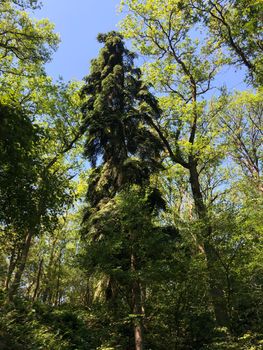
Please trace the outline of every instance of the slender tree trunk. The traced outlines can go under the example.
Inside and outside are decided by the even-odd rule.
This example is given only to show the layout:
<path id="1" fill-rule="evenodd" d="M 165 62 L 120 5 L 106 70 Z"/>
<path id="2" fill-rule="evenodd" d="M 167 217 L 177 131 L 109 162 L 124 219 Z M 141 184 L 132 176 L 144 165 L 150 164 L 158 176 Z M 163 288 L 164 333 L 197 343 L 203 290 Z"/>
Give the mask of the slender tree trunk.
<path id="1" fill-rule="evenodd" d="M 209 281 L 210 294 L 214 309 L 216 321 L 219 327 L 229 327 L 229 317 L 227 307 L 227 303 L 221 283 L 218 280 L 218 258 L 210 242 L 212 231 L 211 223 L 208 217 L 208 213 L 203 198 L 199 181 L 199 177 L 197 169 L 196 162 L 192 159 L 190 159 L 190 165 L 189 169 L 190 173 L 190 182 L 194 200 L 195 204 L 196 212 L 199 218 L 202 222 L 204 226 L 202 235 L 204 251 L 206 257 Z"/>
<path id="2" fill-rule="evenodd" d="M 54 301 L 55 306 L 59 305 L 60 303 L 60 297 L 61 293 L 60 292 L 60 274 L 58 274 L 57 279 L 56 288 L 55 299 L 55 303 Z"/>
<path id="3" fill-rule="evenodd" d="M 90 280 L 88 277 L 85 290 L 83 298 L 83 302 L 84 306 L 90 306 L 92 302 L 92 295 L 90 285 Z"/>
<path id="4" fill-rule="evenodd" d="M 132 311 L 134 315 L 138 315 L 134 318 L 134 334 L 135 346 L 135 350 L 143 350 L 143 336 L 142 317 L 143 313 L 142 306 L 142 302 L 141 287 L 137 277 L 132 276 Z M 136 259 L 134 253 L 132 253 L 131 256 L 131 271 L 132 273 L 136 272 Z"/>
<path id="5" fill-rule="evenodd" d="M 42 258 L 39 263 L 38 272 L 37 274 L 36 285 L 33 296 L 33 301 L 35 301 L 38 295 L 39 288 L 40 284 L 40 280 L 42 272 L 42 270 L 44 259 Z"/>
<path id="6" fill-rule="evenodd" d="M 143 350 L 143 345 L 142 328 L 140 320 L 138 323 L 134 325 L 134 329 L 135 345 L 135 350 Z"/>
<path id="7" fill-rule="evenodd" d="M 217 256 L 212 246 L 206 241 L 204 244 L 205 255 L 206 254 L 207 263 L 209 279 L 210 293 L 214 308 L 215 315 L 218 326 L 223 327 L 229 327 L 230 323 L 227 305 L 227 301 L 221 284 L 217 277 L 218 272 L 218 268 L 214 267 L 217 261 Z"/>
<path id="8" fill-rule="evenodd" d="M 24 272 L 25 267 L 30 247 L 33 235 L 33 231 L 30 231 L 26 236 L 25 241 L 23 245 L 21 253 L 19 262 L 17 268 L 12 285 L 9 289 L 9 298 L 11 301 L 13 297 L 17 292 L 19 288 L 23 272 Z"/>
<path id="9" fill-rule="evenodd" d="M 9 288 L 9 284 L 11 280 L 13 273 L 16 267 L 16 264 L 18 260 L 16 256 L 16 247 L 13 247 L 11 254 L 10 261 L 8 268 L 7 274 L 5 282 L 5 289 L 7 292 Z"/>
<path id="10" fill-rule="evenodd" d="M 34 285 L 35 281 L 33 280 L 28 286 L 26 290 L 26 294 L 25 292 L 22 294 L 27 295 L 27 298 L 30 299 L 31 291 Z"/>
<path id="11" fill-rule="evenodd" d="M 51 282 L 53 275 L 52 271 L 53 269 L 53 264 L 55 256 L 55 251 L 57 239 L 56 236 L 52 243 L 52 246 L 49 261 L 47 269 L 47 272 L 45 280 L 46 285 L 43 294 L 43 299 L 42 297 L 43 302 L 47 302 L 48 299 L 50 301 L 52 297 L 51 296 Z"/>
<path id="12" fill-rule="evenodd" d="M 55 304 L 56 306 L 60 304 L 60 298 L 61 300 L 60 294 L 61 296 L 60 290 L 60 286 L 61 270 L 61 258 L 62 252 L 61 250 L 58 258 L 58 263 L 57 278 L 56 287 L 55 300 Z"/>

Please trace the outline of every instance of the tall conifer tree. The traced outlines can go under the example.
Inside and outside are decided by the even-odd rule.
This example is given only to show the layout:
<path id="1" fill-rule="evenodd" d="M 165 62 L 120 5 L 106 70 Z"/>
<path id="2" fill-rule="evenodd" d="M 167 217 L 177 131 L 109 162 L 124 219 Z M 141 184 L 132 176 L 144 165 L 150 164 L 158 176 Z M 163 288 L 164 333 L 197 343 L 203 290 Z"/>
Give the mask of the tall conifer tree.
<path id="1" fill-rule="evenodd" d="M 135 55 L 125 48 L 121 35 L 115 32 L 107 34 L 98 36 L 98 41 L 105 44 L 97 59 L 92 60 L 90 75 L 85 78 L 86 83 L 82 91 L 82 95 L 85 100 L 82 110 L 84 118 L 83 127 L 86 131 L 85 154 L 90 161 L 94 170 L 88 196 L 88 203 L 93 206 L 98 204 L 99 200 L 106 197 L 111 197 L 125 185 L 134 183 L 139 184 L 147 182 L 151 173 L 160 167 L 158 159 L 161 148 L 161 144 L 157 136 L 151 131 L 147 121 L 149 115 L 153 118 L 158 118 L 160 112 L 156 100 L 150 92 L 147 86 L 142 82 L 140 69 L 134 68 L 134 62 Z"/>
<path id="2" fill-rule="evenodd" d="M 159 192 L 150 186 L 150 175 L 161 168 L 159 159 L 162 148 L 161 143 L 148 124 L 149 116 L 153 119 L 158 118 L 160 112 L 157 102 L 146 85 L 142 82 L 140 69 L 134 68 L 134 61 L 135 55 L 125 48 L 121 34 L 111 32 L 105 35 L 99 35 L 98 40 L 105 44 L 97 59 L 93 60 L 91 66 L 91 74 L 85 78 L 86 83 L 82 91 L 84 101 L 83 108 L 83 127 L 86 132 L 85 154 L 90 161 L 93 169 L 90 179 L 87 195 L 87 202 L 88 206 L 84 219 L 84 233 L 90 233 L 89 247 L 93 256 L 93 266 L 101 271 L 106 271 L 109 276 L 108 285 L 106 289 L 106 299 L 115 295 L 114 284 L 121 283 L 127 294 L 130 306 L 129 313 L 134 314 L 133 326 L 135 346 L 135 350 L 142 350 L 143 346 L 142 324 L 143 308 L 141 280 L 139 276 L 144 265 L 140 255 L 142 249 L 149 250 L 146 243 L 152 233 L 154 226 L 151 220 L 154 209 L 164 204 Z M 121 278 L 116 277 L 113 271 L 121 268 Z M 98 253 L 96 258 L 94 251 Z"/>

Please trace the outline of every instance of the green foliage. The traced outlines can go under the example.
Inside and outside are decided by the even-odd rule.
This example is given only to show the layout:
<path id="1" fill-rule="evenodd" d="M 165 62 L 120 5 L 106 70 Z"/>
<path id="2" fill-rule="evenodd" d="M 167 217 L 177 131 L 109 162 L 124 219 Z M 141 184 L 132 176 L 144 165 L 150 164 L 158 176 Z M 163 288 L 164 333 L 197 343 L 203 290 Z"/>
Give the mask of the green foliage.
<path id="1" fill-rule="evenodd" d="M 1 33 L 0 38 L 0 74 L 6 73 L 19 74 L 21 73 L 21 63 L 29 68 L 35 65 L 40 65 L 46 62 L 50 59 L 51 54 L 56 48 L 59 40 L 57 35 L 53 33 L 54 26 L 46 19 L 35 21 L 30 18 L 27 12 L 22 10 L 29 4 L 33 7 L 38 1 L 17 1 L 3 0 L 0 5 L 0 29 Z M 18 7 L 14 6 L 18 3 Z"/>
<path id="2" fill-rule="evenodd" d="M 2 54 L 0 58 L 0 84 L 1 88 L 0 99 L 1 103 L 0 150 L 1 171 L 0 182 L 0 202 L 1 240 L 2 250 L 9 262 L 6 284 L 7 289 L 10 283 L 10 296 L 18 290 L 26 263 L 32 241 L 45 232 L 52 232 L 58 224 L 58 218 L 72 202 L 74 184 L 71 180 L 73 171 L 79 167 L 80 161 L 76 159 L 76 152 L 77 148 L 70 152 L 78 142 L 81 136 L 78 125 L 79 109 L 78 83 L 71 83 L 67 84 L 60 82 L 53 84 L 51 79 L 45 73 L 42 65 L 50 59 L 51 52 L 55 49 L 59 39 L 53 32 L 53 27 L 48 20 L 38 21 L 33 21 L 24 10 L 28 6 L 36 7 L 37 1 L 20 2 L 3 1 L 1 5 L 1 13 L 0 24 L 2 31 L 0 47 Z"/>
<path id="3" fill-rule="evenodd" d="M 197 12 L 203 22 L 208 28 L 209 42 L 212 48 L 225 47 L 228 49 L 227 54 L 230 64 L 234 64 L 238 66 L 245 66 L 248 72 L 247 76 L 249 82 L 255 85 L 262 85 L 263 79 L 262 62 L 261 58 L 262 52 L 262 47 L 260 43 L 262 40 L 262 6 L 261 1 L 256 0 L 242 1 L 231 1 L 227 0 L 221 1 L 216 0 L 205 2 L 197 0 L 192 3 L 193 7 Z"/>
<path id="4" fill-rule="evenodd" d="M 33 202 L 32 199 L 32 188 L 36 182 L 37 174 L 37 169 L 39 166 L 39 159 L 37 159 L 34 147 L 38 139 L 38 129 L 34 127 L 28 117 L 22 109 L 17 109 L 2 105 L 0 112 L 1 116 L 0 139 L 0 160 L 1 164 L 0 177 L 0 222 L 6 225 L 12 224 L 17 227 L 23 226 L 25 215 L 27 215 L 29 220 L 32 213 Z M 25 214 L 29 213 L 30 215 Z"/>
<path id="5" fill-rule="evenodd" d="M 90 349 L 92 345 L 91 340 L 91 335 L 84 322 L 79 318 L 84 316 L 80 311 L 76 311 L 69 307 L 59 308 L 54 308 L 48 307 L 42 304 L 30 304 L 17 299 L 14 305 L 1 305 L 0 338 L 1 349 L 6 350 L 26 350 L 51 349 L 49 350 Z"/>
<path id="6" fill-rule="evenodd" d="M 158 118 L 160 112 L 156 100 L 149 91 L 148 87 L 142 83 L 140 70 L 134 67 L 133 62 L 135 55 L 125 48 L 121 35 L 114 32 L 104 35 L 99 35 L 98 40 L 104 43 L 104 47 L 101 51 L 98 58 L 92 61 L 91 68 L 91 74 L 85 78 L 85 84 L 82 90 L 83 103 L 82 110 L 84 119 L 82 127 L 86 134 L 85 154 L 94 168 L 99 160 L 103 163 L 91 174 L 91 184 L 88 191 L 89 202 L 93 206 L 103 198 L 113 196 L 117 189 L 128 183 L 141 183 L 149 178 L 150 173 L 159 167 L 157 157 L 162 146 L 155 134 L 149 128 L 148 118 Z"/>
<path id="7" fill-rule="evenodd" d="M 237 350 L 253 350 L 262 349 L 263 344 L 262 340 L 262 336 L 257 334 L 253 334 L 250 332 L 248 332 L 238 337 L 231 336 L 226 330 L 227 329 L 216 329 L 218 338 L 215 337 L 215 339 L 212 344 L 202 347 L 202 350 L 226 350 L 230 349 Z"/>
<path id="8" fill-rule="evenodd" d="M 36 0 L 3 0 L 0 5 L 0 287 L 0 347 L 5 350 L 49 349 L 54 350 L 118 350 L 138 348 L 148 350 L 224 350 L 254 350 L 263 348 L 262 201 L 262 53 L 260 25 L 261 2 L 257 0 L 244 1 L 129 0 L 122 1 L 128 12 L 122 24 L 123 33 L 147 59 L 141 70 L 135 67 L 136 54 L 127 49 L 122 34 L 115 32 L 98 35 L 98 41 L 104 45 L 97 58 L 91 61 L 90 72 L 83 82 L 54 82 L 45 73 L 43 64 L 49 61 L 59 39 L 48 20 L 33 21 L 25 10 L 38 8 L 41 4 Z M 242 66 L 247 70 L 246 82 L 258 89 L 228 94 L 224 88 L 211 97 L 212 87 L 218 72 L 227 65 Z M 226 328 L 217 328 L 223 317 Z M 84 135 L 84 156 L 90 164 L 82 160 Z M 218 315 L 223 309 L 224 314 L 220 321 Z"/>

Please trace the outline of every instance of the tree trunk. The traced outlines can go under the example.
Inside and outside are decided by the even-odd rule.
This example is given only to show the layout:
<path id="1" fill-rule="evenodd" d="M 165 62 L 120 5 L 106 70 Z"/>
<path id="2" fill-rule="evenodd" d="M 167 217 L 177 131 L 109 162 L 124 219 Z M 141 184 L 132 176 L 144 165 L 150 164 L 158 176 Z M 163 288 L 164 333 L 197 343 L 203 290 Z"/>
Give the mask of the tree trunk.
<path id="1" fill-rule="evenodd" d="M 83 298 L 83 302 L 82 300 L 84 306 L 89 307 L 90 307 L 92 303 L 92 299 L 93 299 L 91 290 L 93 290 L 90 287 L 90 280 L 88 277 L 85 290 Z"/>
<path id="2" fill-rule="evenodd" d="M 23 245 L 21 253 L 19 262 L 17 268 L 14 278 L 13 282 L 9 290 L 9 298 L 11 301 L 13 297 L 17 292 L 19 288 L 23 272 L 24 272 L 25 267 L 30 247 L 32 238 L 33 237 L 33 233 L 31 230 L 26 236 L 25 241 Z"/>
<path id="3" fill-rule="evenodd" d="M 45 288 L 44 288 L 42 300 L 44 303 L 48 301 L 50 302 L 52 298 L 52 289 L 51 285 L 53 281 L 53 272 L 54 266 L 53 266 L 55 255 L 55 251 L 57 239 L 55 236 L 55 238 L 52 242 L 52 246 L 49 259 L 49 263 L 48 263 L 46 276 L 45 281 Z"/>
<path id="4" fill-rule="evenodd" d="M 40 280 L 42 271 L 42 268 L 44 260 L 43 257 L 40 261 L 38 269 L 36 284 L 36 285 L 33 296 L 33 301 L 35 301 L 37 297 L 39 289 L 40 284 Z"/>
<path id="5" fill-rule="evenodd" d="M 143 350 L 143 345 L 142 328 L 141 321 L 139 321 L 139 323 L 134 325 L 134 329 L 135 345 L 135 350 Z"/>
<path id="6" fill-rule="evenodd" d="M 134 332 L 135 350 L 143 350 L 143 334 L 142 317 L 143 315 L 142 302 L 141 287 L 137 277 L 136 276 L 132 276 L 132 311 L 135 316 L 134 317 L 134 322 L 133 320 L 134 326 Z M 131 271 L 132 273 L 136 272 L 136 259 L 134 253 L 132 253 L 131 256 Z"/>
<path id="7" fill-rule="evenodd" d="M 229 327 L 229 317 L 227 308 L 227 304 L 222 286 L 218 278 L 218 257 L 215 252 L 213 247 L 210 242 L 211 238 L 212 230 L 211 224 L 209 219 L 207 209 L 204 202 L 198 175 L 197 166 L 195 160 L 190 158 L 189 165 L 191 190 L 193 195 L 196 211 L 198 217 L 202 222 L 204 226 L 202 236 L 204 252 L 206 257 L 209 281 L 209 290 L 214 310 L 216 321 L 218 326 L 223 327 Z"/>
<path id="8" fill-rule="evenodd" d="M 204 249 L 206 257 L 207 263 L 208 272 L 209 280 L 210 294 L 212 301 L 214 309 L 217 325 L 220 327 L 229 327 L 230 323 L 228 311 L 227 306 L 227 301 L 221 284 L 217 277 L 218 275 L 218 268 L 214 267 L 217 262 L 218 258 L 212 246 L 208 242 L 204 242 Z"/>
<path id="9" fill-rule="evenodd" d="M 5 282 L 5 290 L 8 291 L 10 282 L 18 260 L 16 252 L 16 247 L 13 247 L 11 254 L 10 261 L 8 268 L 7 274 Z"/>
<path id="10" fill-rule="evenodd" d="M 59 305 L 60 303 L 61 296 L 60 287 L 61 269 L 61 258 L 62 252 L 61 250 L 58 258 L 58 266 L 56 286 L 55 298 L 54 302 L 55 306 Z"/>

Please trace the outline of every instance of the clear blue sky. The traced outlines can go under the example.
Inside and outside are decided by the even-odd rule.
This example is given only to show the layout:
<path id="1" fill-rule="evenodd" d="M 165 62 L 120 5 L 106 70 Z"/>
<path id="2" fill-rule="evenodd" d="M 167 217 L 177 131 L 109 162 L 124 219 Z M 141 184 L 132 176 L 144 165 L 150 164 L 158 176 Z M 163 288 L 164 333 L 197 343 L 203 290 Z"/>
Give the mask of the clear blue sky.
<path id="1" fill-rule="evenodd" d="M 47 65 L 47 73 L 56 79 L 60 75 L 66 80 L 74 79 L 81 80 L 88 72 L 90 59 L 97 57 L 100 46 L 96 40 L 97 34 L 107 32 L 111 30 L 117 30 L 116 26 L 121 17 L 117 12 L 117 8 L 120 2 L 119 0 L 43 0 L 43 4 L 42 9 L 34 12 L 33 16 L 39 18 L 47 18 L 55 24 L 55 31 L 60 34 L 61 42 L 58 50 L 53 56 L 52 62 Z"/>

